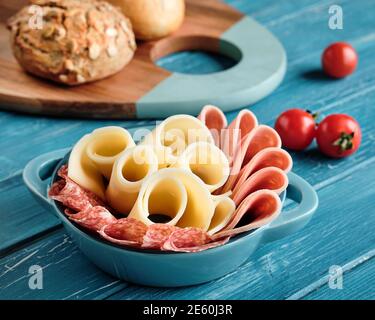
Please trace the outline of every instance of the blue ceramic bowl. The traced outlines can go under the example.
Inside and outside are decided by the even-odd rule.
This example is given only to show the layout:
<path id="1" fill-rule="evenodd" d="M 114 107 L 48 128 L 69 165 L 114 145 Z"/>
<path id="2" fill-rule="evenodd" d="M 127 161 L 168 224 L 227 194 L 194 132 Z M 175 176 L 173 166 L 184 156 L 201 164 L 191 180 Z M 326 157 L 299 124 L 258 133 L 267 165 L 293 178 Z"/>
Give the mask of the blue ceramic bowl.
<path id="1" fill-rule="evenodd" d="M 42 155 L 29 162 L 25 168 L 23 174 L 24 182 L 35 197 L 46 209 L 56 215 L 62 222 L 69 235 L 73 238 L 83 253 L 95 264 L 100 268 L 115 277 L 134 283 L 143 285 L 165 287 L 173 287 L 200 284 L 221 277 L 237 268 L 246 261 L 255 250 L 265 243 L 282 238 L 304 227 L 311 218 L 318 205 L 318 197 L 313 188 L 304 180 L 293 173 L 289 173 L 289 186 L 286 193 L 281 196 L 283 202 L 286 196 L 297 202 L 298 206 L 289 211 L 283 211 L 275 221 L 254 231 L 243 234 L 234 238 L 228 243 L 223 246 L 196 253 L 163 253 L 130 249 L 116 246 L 105 241 L 94 235 L 85 232 L 67 219 L 61 206 L 48 198 L 47 193 L 50 184 L 57 179 L 56 172 L 67 160 L 69 149 L 64 149 Z"/>

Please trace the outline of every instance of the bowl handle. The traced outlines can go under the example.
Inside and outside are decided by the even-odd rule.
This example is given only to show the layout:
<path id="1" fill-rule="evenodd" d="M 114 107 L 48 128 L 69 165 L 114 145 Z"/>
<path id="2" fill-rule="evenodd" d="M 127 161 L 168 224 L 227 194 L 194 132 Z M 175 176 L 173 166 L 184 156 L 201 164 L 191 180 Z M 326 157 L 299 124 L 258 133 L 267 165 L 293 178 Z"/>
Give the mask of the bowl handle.
<path id="1" fill-rule="evenodd" d="M 282 211 L 278 218 L 270 224 L 268 228 L 266 229 L 262 238 L 263 242 L 268 242 L 283 238 L 303 228 L 310 220 L 318 206 L 319 200 L 316 192 L 310 184 L 294 173 L 288 173 L 289 185 L 286 194 L 288 198 L 293 200 L 298 203 L 298 206 L 288 211 Z"/>
<path id="2" fill-rule="evenodd" d="M 65 155 L 69 152 L 69 148 L 63 149 L 44 154 L 35 158 L 28 163 L 25 167 L 23 171 L 23 180 L 27 187 L 38 202 L 49 211 L 52 203 L 47 194 L 48 185 L 51 177 L 57 165 Z"/>

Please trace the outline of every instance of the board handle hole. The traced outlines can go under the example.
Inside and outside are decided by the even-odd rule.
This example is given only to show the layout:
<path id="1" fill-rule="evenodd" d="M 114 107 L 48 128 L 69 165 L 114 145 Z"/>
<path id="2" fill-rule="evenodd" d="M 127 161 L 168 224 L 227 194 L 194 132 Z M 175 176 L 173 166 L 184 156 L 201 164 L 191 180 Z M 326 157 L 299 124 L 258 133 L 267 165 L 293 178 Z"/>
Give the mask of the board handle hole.
<path id="1" fill-rule="evenodd" d="M 151 50 L 150 55 L 151 60 L 156 64 L 173 72 L 202 74 L 216 72 L 226 70 L 231 68 L 238 64 L 242 59 L 242 51 L 235 45 L 228 41 L 213 37 L 205 36 L 182 36 L 178 37 L 172 37 L 163 39 L 156 42 Z M 206 61 L 208 62 L 204 68 L 197 68 L 197 70 L 186 69 L 186 66 L 194 64 L 193 61 L 196 55 L 198 59 L 202 59 L 202 54 L 206 56 Z M 163 61 L 167 57 L 171 57 L 171 55 L 176 55 L 176 59 L 181 63 L 176 64 L 176 60 L 169 68 L 168 62 Z M 182 66 L 182 71 L 181 68 L 176 70 L 176 65 Z M 188 59 L 187 64 L 183 63 L 185 58 Z M 187 52 L 193 53 L 186 55 L 182 54 Z"/>

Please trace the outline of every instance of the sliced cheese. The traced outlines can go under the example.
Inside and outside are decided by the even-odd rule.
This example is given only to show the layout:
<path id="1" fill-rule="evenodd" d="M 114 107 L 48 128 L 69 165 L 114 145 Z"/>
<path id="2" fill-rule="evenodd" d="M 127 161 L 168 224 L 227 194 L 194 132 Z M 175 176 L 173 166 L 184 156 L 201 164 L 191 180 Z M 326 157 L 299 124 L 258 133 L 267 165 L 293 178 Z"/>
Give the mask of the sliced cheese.
<path id="1" fill-rule="evenodd" d="M 187 195 L 187 191 L 183 183 L 178 179 L 170 174 L 161 172 L 158 172 L 151 176 L 144 184 L 144 186 L 140 192 L 137 200 L 129 216 L 141 221 L 148 225 L 155 223 L 151 219 L 151 215 L 159 215 L 169 217 L 168 225 L 176 225 L 186 210 L 188 197 Z"/>
<path id="2" fill-rule="evenodd" d="M 167 167 L 170 163 L 175 162 L 177 157 L 185 150 L 187 146 L 193 143 L 203 141 L 214 144 L 214 140 L 208 128 L 197 118 L 187 115 L 176 115 L 166 119 L 149 134 L 143 139 L 142 144 L 153 145 L 157 151 L 156 151 L 159 161 L 159 167 L 162 168 Z"/>
<path id="3" fill-rule="evenodd" d="M 208 235 L 212 235 L 223 229 L 229 222 L 233 216 L 236 209 L 236 206 L 233 200 L 227 196 L 220 195 L 218 196 L 213 196 L 213 200 L 215 205 L 215 210 L 208 231 Z"/>
<path id="4" fill-rule="evenodd" d="M 215 207 L 210 193 L 203 182 L 190 171 L 184 169 L 170 168 L 166 168 L 158 171 L 149 178 L 145 180 L 133 209 L 129 216 L 142 220 L 147 224 L 153 223 L 148 217 L 154 213 L 169 215 L 173 219 L 168 223 L 174 224 L 180 227 L 196 227 L 207 231 L 214 214 Z M 187 198 L 185 203 L 183 192 L 184 187 Z M 173 210 L 167 209 L 172 205 Z M 156 212 L 163 211 L 164 207 L 164 212 Z"/>
<path id="5" fill-rule="evenodd" d="M 122 127 L 110 126 L 97 129 L 92 132 L 92 138 L 87 147 L 87 155 L 102 174 L 104 176 L 109 180 L 111 176 L 112 168 L 116 160 L 123 151 L 135 146 L 135 144 L 129 132 Z"/>
<path id="6" fill-rule="evenodd" d="M 158 169 L 158 161 L 152 147 L 148 146 L 136 146 L 125 151 L 118 157 L 114 164 L 111 176 L 106 193 L 106 197 L 109 204 L 120 213 L 127 214 L 131 211 L 138 196 L 139 191 L 141 188 L 143 181 Z"/>
<path id="7" fill-rule="evenodd" d="M 181 155 L 177 159 L 175 163 L 171 165 L 171 167 L 182 168 L 190 171 L 197 176 L 203 181 L 210 192 L 212 192 L 223 186 L 228 179 L 230 170 L 229 166 L 229 162 L 226 156 L 216 145 L 205 142 L 198 142 L 189 145 Z"/>
<path id="8" fill-rule="evenodd" d="M 94 193 L 104 200 L 105 197 L 105 189 L 102 177 L 100 173 L 92 162 L 87 155 L 86 150 L 88 145 L 92 140 L 92 135 L 89 134 L 82 137 L 76 144 L 73 148 L 70 155 L 68 165 L 68 175 L 71 179 L 82 187 Z"/>

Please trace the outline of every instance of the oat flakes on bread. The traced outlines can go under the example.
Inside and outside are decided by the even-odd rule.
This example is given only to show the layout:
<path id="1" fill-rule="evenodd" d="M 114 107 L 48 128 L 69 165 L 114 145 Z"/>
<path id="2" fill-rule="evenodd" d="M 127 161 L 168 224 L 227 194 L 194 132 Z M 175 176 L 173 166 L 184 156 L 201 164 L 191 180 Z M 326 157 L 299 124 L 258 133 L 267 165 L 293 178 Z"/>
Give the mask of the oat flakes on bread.
<path id="1" fill-rule="evenodd" d="M 25 7 L 9 19 L 7 26 L 11 32 L 11 43 L 14 55 L 22 67 L 31 74 L 69 85 L 75 85 L 93 81 L 107 77 L 121 70 L 133 58 L 136 48 L 135 37 L 129 20 L 116 8 L 105 1 L 89 0 L 31 0 L 29 6 Z M 31 5 L 39 5 L 43 13 L 42 28 L 37 29 L 34 25 L 29 23 L 31 18 L 36 14 L 29 10 Z"/>

